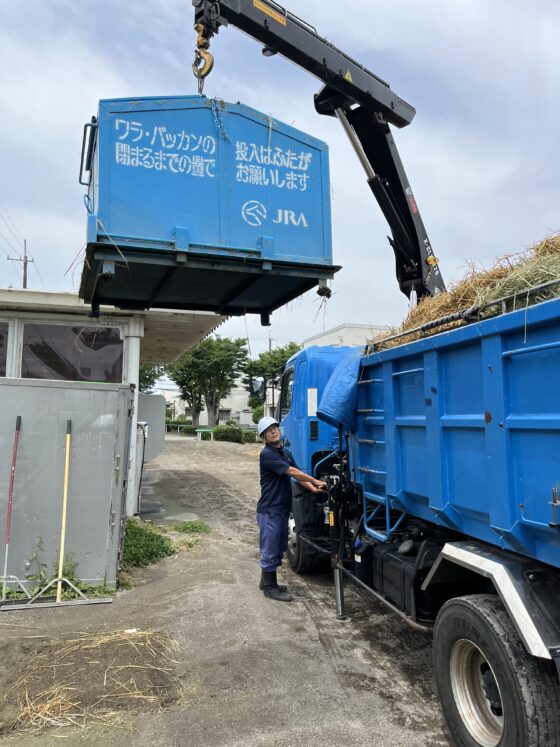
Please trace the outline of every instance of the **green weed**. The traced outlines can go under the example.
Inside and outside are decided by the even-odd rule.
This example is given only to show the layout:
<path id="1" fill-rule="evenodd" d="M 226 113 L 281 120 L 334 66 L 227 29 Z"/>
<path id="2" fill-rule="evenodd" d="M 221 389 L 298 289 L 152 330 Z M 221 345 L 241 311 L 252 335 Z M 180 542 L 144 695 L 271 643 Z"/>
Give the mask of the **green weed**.
<path id="1" fill-rule="evenodd" d="M 141 524 L 128 518 L 123 546 L 122 563 L 123 567 L 141 567 L 149 565 L 175 553 L 175 549 L 171 540 L 147 524 Z"/>
<path id="2" fill-rule="evenodd" d="M 171 528 L 175 531 L 183 533 L 203 533 L 205 534 L 210 533 L 211 530 L 209 525 L 202 521 L 198 520 L 193 520 L 191 521 L 184 521 L 173 524 Z"/>

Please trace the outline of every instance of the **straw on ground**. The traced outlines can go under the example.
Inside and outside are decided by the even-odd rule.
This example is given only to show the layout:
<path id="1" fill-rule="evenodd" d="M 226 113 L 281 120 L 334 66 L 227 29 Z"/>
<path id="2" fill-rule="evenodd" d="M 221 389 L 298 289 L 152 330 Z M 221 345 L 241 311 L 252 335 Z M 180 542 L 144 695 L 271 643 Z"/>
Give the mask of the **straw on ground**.
<path id="1" fill-rule="evenodd" d="M 84 727 L 94 724 L 123 728 L 131 728 L 126 712 L 165 707 L 179 697 L 180 683 L 176 673 L 178 663 L 175 658 L 176 644 L 170 637 L 160 632 L 128 629 L 99 633 L 80 633 L 75 636 L 52 644 L 31 658 L 20 677 L 13 683 L 0 702 L 0 733 L 22 730 L 37 732 L 49 727 Z"/>

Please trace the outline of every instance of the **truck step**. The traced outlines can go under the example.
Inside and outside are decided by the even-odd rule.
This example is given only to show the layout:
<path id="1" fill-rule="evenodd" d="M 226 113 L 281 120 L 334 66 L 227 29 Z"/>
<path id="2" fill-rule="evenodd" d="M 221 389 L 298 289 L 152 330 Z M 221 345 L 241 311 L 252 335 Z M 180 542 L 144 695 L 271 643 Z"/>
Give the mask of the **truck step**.
<path id="1" fill-rule="evenodd" d="M 363 494 L 366 500 L 377 503 L 377 504 L 386 505 L 387 503 L 387 498 L 382 495 L 370 492 L 364 491 Z"/>

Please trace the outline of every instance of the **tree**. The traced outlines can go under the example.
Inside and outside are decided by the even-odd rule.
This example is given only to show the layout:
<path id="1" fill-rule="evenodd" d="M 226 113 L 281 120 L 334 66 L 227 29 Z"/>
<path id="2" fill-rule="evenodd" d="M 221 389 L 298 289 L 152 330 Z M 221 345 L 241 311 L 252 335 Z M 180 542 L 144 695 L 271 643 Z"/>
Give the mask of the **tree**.
<path id="1" fill-rule="evenodd" d="M 264 404 L 261 404 L 256 406 L 253 410 L 252 417 L 253 423 L 258 424 L 259 420 L 264 416 Z"/>
<path id="2" fill-rule="evenodd" d="M 166 372 L 165 366 L 161 364 L 141 364 L 139 372 L 139 391 L 148 393 L 152 391 L 155 384 Z"/>
<path id="3" fill-rule="evenodd" d="M 202 364 L 202 374 L 200 382 L 208 414 L 208 424 L 212 426 L 218 423 L 220 401 L 229 394 L 241 374 L 244 370 L 247 362 L 247 354 L 246 341 L 240 338 L 235 339 L 223 338 L 207 338 L 194 350 Z"/>
<path id="4" fill-rule="evenodd" d="M 290 342 L 284 346 L 260 354 L 257 359 L 248 361 L 245 370 L 246 376 L 244 382 L 246 388 L 250 393 L 249 404 L 252 409 L 265 402 L 266 396 L 266 387 L 270 386 L 272 381 L 276 380 L 280 371 L 291 357 L 300 350 L 301 346 L 294 342 Z M 251 379 L 263 378 L 265 385 L 261 392 L 254 393 L 251 385 Z"/>
<path id="5" fill-rule="evenodd" d="M 193 425 L 198 425 L 198 414 L 201 408 L 203 398 L 208 414 L 208 425 L 213 426 L 218 423 L 220 401 L 228 395 L 239 377 L 244 372 L 247 361 L 247 352 L 245 339 L 216 338 L 206 338 L 192 350 L 185 354 L 169 371 L 170 378 L 177 384 L 183 397 L 191 407 L 193 415 Z M 197 414 L 195 419 L 195 407 L 200 407 Z"/>
<path id="6" fill-rule="evenodd" d="M 200 414 L 203 408 L 203 394 L 198 381 L 199 368 L 198 361 L 193 358 L 193 351 L 189 351 L 182 356 L 177 362 L 168 366 L 167 371 L 169 378 L 173 380 L 178 387 L 182 398 L 186 403 L 191 412 L 192 426 L 198 426 Z"/>

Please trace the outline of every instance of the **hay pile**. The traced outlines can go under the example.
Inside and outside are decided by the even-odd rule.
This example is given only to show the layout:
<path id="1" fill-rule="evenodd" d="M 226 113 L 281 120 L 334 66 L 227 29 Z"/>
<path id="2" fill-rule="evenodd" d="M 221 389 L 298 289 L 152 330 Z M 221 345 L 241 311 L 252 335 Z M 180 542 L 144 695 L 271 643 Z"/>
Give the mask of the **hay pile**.
<path id="1" fill-rule="evenodd" d="M 469 265 L 465 277 L 444 293 L 422 299 L 409 314 L 401 326 L 371 341 L 376 350 L 394 347 L 474 321 L 493 316 L 502 311 L 509 311 L 521 308 L 560 296 L 560 234 L 547 238 L 519 254 L 505 256 L 496 260 L 490 269 L 479 268 L 473 263 Z M 467 312 L 462 319 L 447 322 L 444 318 L 458 312 Z M 418 329 L 440 319 L 445 321 L 428 329 Z M 559 282 L 540 290 L 532 291 L 535 287 L 555 281 Z M 401 334 L 397 339 L 383 342 L 383 338 Z M 503 298 L 507 299 L 500 303 L 492 303 Z"/>
<path id="2" fill-rule="evenodd" d="M 77 637 L 55 643 L 31 658 L 21 675 L 5 694 L 0 703 L 0 734 L 21 731 L 39 732 L 48 727 L 86 727 L 93 724 L 130 729 L 130 723 L 124 714 L 160 708 L 172 703 L 179 697 L 180 683 L 175 673 L 177 663 L 173 657 L 176 646 L 170 637 L 158 632 L 132 629 L 100 633 L 80 633 Z"/>

